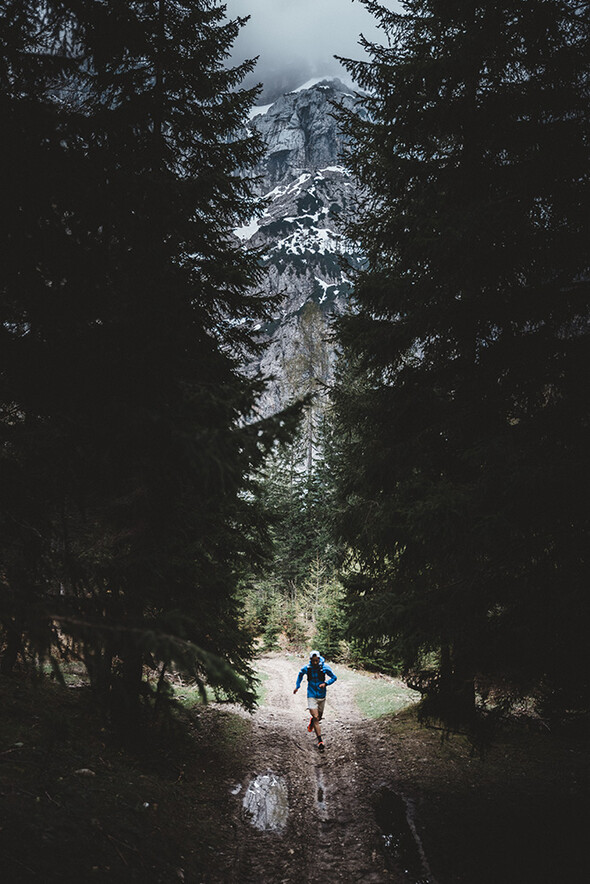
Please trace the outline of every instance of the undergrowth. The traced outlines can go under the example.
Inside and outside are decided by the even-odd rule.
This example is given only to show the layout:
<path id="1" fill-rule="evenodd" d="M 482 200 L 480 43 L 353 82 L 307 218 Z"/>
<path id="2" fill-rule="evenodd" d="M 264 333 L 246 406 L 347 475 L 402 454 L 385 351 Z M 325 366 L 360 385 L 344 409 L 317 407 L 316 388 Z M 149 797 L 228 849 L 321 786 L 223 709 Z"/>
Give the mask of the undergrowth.
<path id="1" fill-rule="evenodd" d="M 226 848 L 231 836 L 224 814 L 224 804 L 228 799 L 219 784 L 242 776 L 242 745 L 251 725 L 248 719 L 203 706 L 170 712 L 158 720 L 146 713 L 137 742 L 130 751 L 100 717 L 89 687 L 68 687 L 46 679 L 31 682 L 27 677 L 0 678 L 0 702 L 3 712 L 0 721 L 0 863 L 2 884 L 106 882 L 162 882 L 201 879 L 219 851 Z"/>

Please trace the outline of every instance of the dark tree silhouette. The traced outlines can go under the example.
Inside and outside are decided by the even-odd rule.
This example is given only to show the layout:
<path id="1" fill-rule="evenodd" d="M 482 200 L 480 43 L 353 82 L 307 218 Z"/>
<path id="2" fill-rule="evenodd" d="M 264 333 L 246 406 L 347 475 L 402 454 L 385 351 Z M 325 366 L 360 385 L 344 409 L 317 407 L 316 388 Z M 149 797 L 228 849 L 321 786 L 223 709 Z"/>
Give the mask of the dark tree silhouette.
<path id="1" fill-rule="evenodd" d="M 544 685 L 547 692 L 564 691 L 578 703 L 588 675 L 582 659 L 587 633 L 588 537 L 588 174 L 588 5 L 574 0 L 502 0 L 491 4 L 466 0 L 405 0 L 403 15 L 363 0 L 387 34 L 387 46 L 364 43 L 370 59 L 345 64 L 367 96 L 361 102 L 364 115 L 340 114 L 353 143 L 346 162 L 365 188 L 365 199 L 348 233 L 363 247 L 369 267 L 356 278 L 356 309 L 338 324 L 346 365 L 336 390 L 341 445 L 337 464 L 342 533 L 355 565 L 347 582 L 356 632 L 368 642 L 402 652 L 407 667 L 420 666 L 426 652 L 437 652 L 439 694 L 444 706 L 473 704 L 473 676 L 484 673 L 517 678 L 523 687 Z"/>
<path id="2" fill-rule="evenodd" d="M 249 220 L 257 208 L 247 172 L 260 155 L 260 143 L 242 128 L 257 91 L 237 88 L 253 61 L 231 69 L 224 64 L 243 20 L 226 22 L 218 2 L 74 2 L 3 2 L 0 29 L 4 60 L 0 69 L 1 112 L 4 125 L 0 162 L 3 226 L 8 232 L 2 257 L 1 385 L 2 393 L 2 552 L 0 615 L 4 638 L 3 669 L 8 671 L 27 642 L 41 654 L 68 635 L 82 648 L 93 683 L 103 698 L 130 714 L 136 711 L 146 659 L 164 668 L 174 661 L 248 705 L 253 702 L 248 639 L 240 627 L 234 589 L 242 571 L 261 559 L 264 534 L 252 502 L 250 479 L 279 425 L 248 422 L 261 385 L 240 370 L 255 348 L 243 317 L 266 319 L 268 306 L 249 292 L 259 276 L 257 256 L 240 250 L 228 232 Z"/>

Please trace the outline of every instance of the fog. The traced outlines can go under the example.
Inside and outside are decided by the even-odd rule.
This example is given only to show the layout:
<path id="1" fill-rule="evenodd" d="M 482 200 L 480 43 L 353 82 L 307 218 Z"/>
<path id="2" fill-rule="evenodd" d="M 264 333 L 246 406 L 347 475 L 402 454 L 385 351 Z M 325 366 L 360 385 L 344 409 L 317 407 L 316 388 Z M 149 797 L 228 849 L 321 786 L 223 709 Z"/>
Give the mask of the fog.
<path id="1" fill-rule="evenodd" d="M 337 76 L 349 83 L 346 72 L 333 56 L 363 58 L 364 54 L 358 42 L 361 33 L 370 40 L 383 41 L 383 34 L 377 29 L 374 17 L 358 1 L 350 0 L 226 0 L 229 17 L 251 15 L 250 20 L 242 30 L 234 45 L 233 63 L 259 55 L 259 61 L 254 74 L 245 81 L 244 86 L 263 81 L 265 90 L 262 100 L 272 100 L 277 93 L 297 87 L 313 76 Z M 399 4 L 393 0 L 384 0 L 383 5 L 399 9 Z"/>

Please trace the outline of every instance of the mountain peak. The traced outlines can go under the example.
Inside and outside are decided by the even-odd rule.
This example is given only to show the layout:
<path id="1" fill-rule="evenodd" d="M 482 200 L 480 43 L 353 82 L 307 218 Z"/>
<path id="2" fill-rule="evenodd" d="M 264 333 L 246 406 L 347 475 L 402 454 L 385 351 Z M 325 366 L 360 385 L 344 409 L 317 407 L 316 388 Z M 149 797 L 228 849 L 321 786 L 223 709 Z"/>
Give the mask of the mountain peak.
<path id="1" fill-rule="evenodd" d="M 253 107 L 250 112 L 250 120 L 266 114 L 280 102 L 284 99 L 288 99 L 294 96 L 298 96 L 311 90 L 318 91 L 323 94 L 323 98 L 328 98 L 333 99 L 336 94 L 348 95 L 352 96 L 356 94 L 337 77 L 315 77 L 307 81 L 296 88 L 283 93 L 270 103 Z"/>
<path id="2" fill-rule="evenodd" d="M 258 329 L 260 336 L 269 343 L 259 363 L 252 367 L 269 380 L 269 386 L 260 403 L 261 414 L 274 414 L 295 397 L 310 392 L 306 366 L 313 362 L 313 383 L 324 391 L 331 375 L 334 356 L 329 333 L 329 315 L 343 311 L 349 297 L 352 284 L 344 267 L 357 266 L 359 259 L 354 245 L 346 241 L 341 222 L 355 211 L 356 189 L 353 178 L 341 163 L 347 142 L 333 113 L 333 102 L 351 106 L 356 102 L 356 95 L 337 78 L 315 78 L 284 94 L 271 104 L 258 109 L 250 124 L 262 137 L 266 145 L 266 155 L 256 170 L 261 194 L 267 198 L 264 212 L 249 224 L 234 231 L 238 239 L 260 250 L 264 277 L 257 289 L 265 291 L 272 297 L 283 296 L 274 321 Z"/>
<path id="3" fill-rule="evenodd" d="M 278 185 L 285 185 L 298 179 L 301 173 L 338 165 L 346 141 L 333 114 L 330 102 L 336 101 L 351 106 L 356 101 L 355 94 L 337 78 L 315 78 L 304 83 L 297 89 L 281 96 L 273 104 L 256 108 L 249 124 L 258 131 L 266 143 L 266 157 L 257 172 L 261 177 L 261 193 L 268 192 Z"/>
<path id="4" fill-rule="evenodd" d="M 332 89 L 338 91 L 344 91 L 353 94 L 351 90 L 337 77 L 317 77 L 308 80 L 300 86 L 285 94 L 293 94 L 316 87 L 324 89 Z"/>

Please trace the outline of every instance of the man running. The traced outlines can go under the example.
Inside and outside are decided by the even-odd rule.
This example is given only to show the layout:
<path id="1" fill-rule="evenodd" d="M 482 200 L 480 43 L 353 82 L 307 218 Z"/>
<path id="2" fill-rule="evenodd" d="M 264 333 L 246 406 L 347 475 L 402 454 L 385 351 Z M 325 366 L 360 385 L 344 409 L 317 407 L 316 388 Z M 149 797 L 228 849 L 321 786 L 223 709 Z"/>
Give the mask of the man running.
<path id="1" fill-rule="evenodd" d="M 309 664 L 301 668 L 298 674 L 294 694 L 299 690 L 303 677 L 307 675 L 307 693 L 308 707 L 311 715 L 308 727 L 309 733 L 314 729 L 317 739 L 317 744 L 320 751 L 324 750 L 320 724 L 322 718 L 326 700 L 326 688 L 337 680 L 336 676 L 325 663 L 324 659 L 317 650 L 311 650 Z"/>

